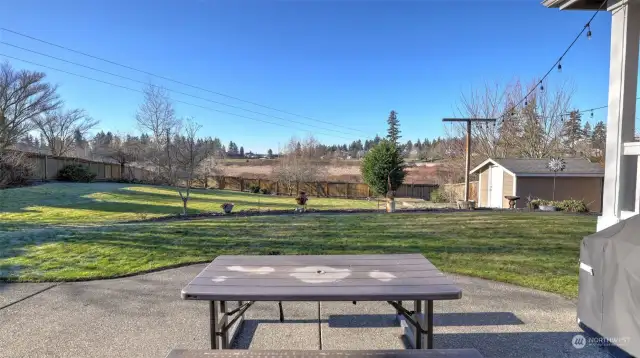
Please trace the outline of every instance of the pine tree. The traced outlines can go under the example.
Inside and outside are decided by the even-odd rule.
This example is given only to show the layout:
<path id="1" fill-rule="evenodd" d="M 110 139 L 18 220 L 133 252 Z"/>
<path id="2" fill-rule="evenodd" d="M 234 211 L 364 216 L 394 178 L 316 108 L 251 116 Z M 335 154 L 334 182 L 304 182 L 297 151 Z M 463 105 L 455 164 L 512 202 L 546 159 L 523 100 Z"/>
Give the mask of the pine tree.
<path id="1" fill-rule="evenodd" d="M 273 152 L 272 149 L 268 149 L 267 155 L 269 158 L 273 156 Z"/>
<path id="2" fill-rule="evenodd" d="M 599 151 L 600 155 L 604 151 L 606 140 L 606 126 L 602 121 L 598 121 L 594 127 L 593 132 L 591 138 L 593 148 Z"/>
<path id="3" fill-rule="evenodd" d="M 579 111 L 575 110 L 569 114 L 569 118 L 564 122 L 562 133 L 563 137 L 563 142 L 564 146 L 568 149 L 571 154 L 576 154 L 575 147 L 578 141 L 582 138 L 583 132 L 581 124 L 581 115 Z"/>
<path id="4" fill-rule="evenodd" d="M 244 150 L 243 146 L 241 146 L 239 152 L 242 157 L 244 157 Z"/>
<path id="5" fill-rule="evenodd" d="M 392 110 L 389 115 L 387 122 L 388 123 L 387 138 L 391 143 L 398 147 L 398 140 L 402 137 L 400 136 L 399 121 L 397 118 L 397 113 Z"/>
<path id="6" fill-rule="evenodd" d="M 592 130 L 591 126 L 589 122 L 586 122 L 583 127 L 582 133 L 582 137 L 585 139 L 590 140 L 592 136 Z"/>

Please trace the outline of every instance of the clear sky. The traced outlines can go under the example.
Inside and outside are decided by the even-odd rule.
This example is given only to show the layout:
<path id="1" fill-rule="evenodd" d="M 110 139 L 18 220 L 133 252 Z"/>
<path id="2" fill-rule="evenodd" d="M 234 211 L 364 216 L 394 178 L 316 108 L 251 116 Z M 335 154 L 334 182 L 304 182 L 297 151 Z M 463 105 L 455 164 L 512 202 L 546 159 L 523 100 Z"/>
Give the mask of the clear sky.
<path id="1" fill-rule="evenodd" d="M 384 134 L 389 110 L 397 110 L 404 139 L 433 138 L 443 134 L 441 118 L 453 115 L 461 93 L 488 82 L 505 82 L 518 78 L 528 82 L 545 73 L 589 19 L 591 12 L 548 10 L 536 0 L 423 0 L 419 1 L 343 0 L 282 0 L 3 0 L 0 25 L 12 30 L 213 91 L 304 116 L 296 117 L 167 81 L 40 43 L 3 30 L 0 37 L 5 42 L 146 82 L 162 85 L 169 89 L 302 123 L 293 123 L 174 93 L 172 98 L 209 108 L 205 109 L 176 102 L 178 116 L 192 116 L 203 125 L 202 134 L 220 137 L 225 144 L 232 140 L 250 150 L 263 152 L 287 141 L 293 135 L 304 136 L 311 130 L 323 143 L 343 143 Z M 568 80 L 574 85 L 574 108 L 593 108 L 607 104 L 611 14 L 603 11 L 592 24 L 593 40 L 581 39 L 563 61 L 563 72 L 550 75 L 547 87 Z M 134 118 L 142 94 L 14 60 L 9 60 L 15 67 L 44 70 L 49 80 L 60 85 L 59 91 L 69 107 L 82 107 L 101 122 L 99 129 L 137 133 Z M 0 53 L 139 90 L 143 84 L 108 75 L 1 44 Z M 209 110 L 220 110 L 283 125 L 278 126 Z M 597 111 L 593 120 L 606 120 L 606 110 Z M 305 117 L 356 129 L 358 132 L 325 123 L 315 122 Z"/>

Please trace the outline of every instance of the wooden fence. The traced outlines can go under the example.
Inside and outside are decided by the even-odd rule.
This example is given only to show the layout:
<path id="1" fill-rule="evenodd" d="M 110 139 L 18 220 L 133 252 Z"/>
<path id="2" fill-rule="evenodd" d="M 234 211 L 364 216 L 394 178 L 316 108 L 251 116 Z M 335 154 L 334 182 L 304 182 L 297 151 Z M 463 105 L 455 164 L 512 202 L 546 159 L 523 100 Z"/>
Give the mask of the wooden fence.
<path id="1" fill-rule="evenodd" d="M 241 191 L 247 191 L 252 187 L 258 187 L 278 195 L 294 195 L 303 190 L 308 196 L 327 197 L 358 198 L 365 198 L 374 196 L 368 185 L 363 183 L 335 182 L 311 182 L 287 184 L 267 179 L 252 179 L 239 177 L 221 176 L 209 181 L 209 185 L 214 188 Z M 429 201 L 432 191 L 439 187 L 434 184 L 403 184 L 398 189 L 396 193 L 397 197 L 404 197 L 421 198 Z"/>
<path id="2" fill-rule="evenodd" d="M 248 191 L 253 185 L 279 195 L 295 195 L 301 191 L 305 191 L 308 196 L 350 198 L 365 198 L 374 196 L 368 185 L 363 183 L 341 182 L 313 182 L 288 184 L 266 179 L 255 179 L 226 176 L 219 176 L 207 180 L 207 187 L 239 191 Z M 27 154 L 28 160 L 33 163 L 34 171 L 33 180 L 51 180 L 56 178 L 59 170 L 69 164 L 79 164 L 86 165 L 92 173 L 96 174 L 96 181 L 115 180 L 125 177 L 144 181 L 151 178 L 152 174 L 149 170 L 126 165 L 122 174 L 120 164 L 87 160 L 83 159 L 62 157 L 56 158 L 40 154 Z M 397 189 L 396 196 L 401 197 L 421 198 L 425 200 L 430 200 L 432 191 L 439 187 L 434 184 L 403 184 Z"/>
<path id="3" fill-rule="evenodd" d="M 445 184 L 442 186 L 445 193 L 449 194 L 452 201 L 460 200 L 464 200 L 464 193 L 465 183 L 456 183 L 454 184 Z M 469 183 L 469 199 L 472 200 L 478 201 L 478 181 L 473 181 Z"/>

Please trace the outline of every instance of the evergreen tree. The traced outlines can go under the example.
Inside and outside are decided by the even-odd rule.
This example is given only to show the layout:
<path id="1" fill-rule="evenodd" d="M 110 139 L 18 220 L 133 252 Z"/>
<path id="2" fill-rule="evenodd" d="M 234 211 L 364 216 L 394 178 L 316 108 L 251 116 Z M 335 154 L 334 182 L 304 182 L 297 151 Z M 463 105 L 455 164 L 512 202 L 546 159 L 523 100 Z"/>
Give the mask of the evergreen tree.
<path id="1" fill-rule="evenodd" d="M 591 140 L 592 134 L 592 130 L 591 126 L 589 122 L 586 122 L 583 127 L 582 134 L 582 136 L 584 139 Z"/>
<path id="2" fill-rule="evenodd" d="M 239 150 L 239 154 L 243 157 L 244 157 L 244 149 L 242 145 Z"/>
<path id="3" fill-rule="evenodd" d="M 593 148 L 598 150 L 601 155 L 605 148 L 606 140 L 606 126 L 602 121 L 598 121 L 594 127 L 591 139 Z"/>
<path id="4" fill-rule="evenodd" d="M 564 146 L 568 149 L 571 154 L 576 154 L 575 147 L 578 141 L 582 138 L 583 132 L 581 124 L 581 114 L 578 110 L 574 110 L 569 114 L 569 118 L 564 122 L 562 134 L 563 138 L 563 142 Z"/>
<path id="5" fill-rule="evenodd" d="M 267 155 L 268 157 L 272 157 L 273 156 L 273 152 L 272 149 L 268 149 Z"/>
<path id="6" fill-rule="evenodd" d="M 397 113 L 392 110 L 389 115 L 387 122 L 388 124 L 387 135 L 387 139 L 393 144 L 397 147 L 399 144 L 398 140 L 401 138 L 400 133 L 399 125 L 399 121 L 397 118 Z"/>
<path id="7" fill-rule="evenodd" d="M 79 148 L 83 148 L 85 145 L 85 139 L 84 139 L 82 134 L 79 129 L 76 129 L 74 132 L 74 141 L 75 145 Z"/>
<path id="8" fill-rule="evenodd" d="M 383 140 L 382 142 L 371 149 L 365 156 L 362 162 L 361 171 L 363 179 L 377 195 L 383 195 L 388 194 L 388 189 L 395 191 L 402 184 L 406 174 L 403 168 L 404 163 L 397 146 L 387 140 Z"/>

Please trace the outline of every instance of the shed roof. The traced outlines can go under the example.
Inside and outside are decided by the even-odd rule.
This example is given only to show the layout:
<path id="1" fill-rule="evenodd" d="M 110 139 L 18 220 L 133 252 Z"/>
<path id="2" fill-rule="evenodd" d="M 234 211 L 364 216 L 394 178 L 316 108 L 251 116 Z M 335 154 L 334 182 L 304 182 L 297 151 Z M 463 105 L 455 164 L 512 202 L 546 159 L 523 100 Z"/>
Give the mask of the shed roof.
<path id="1" fill-rule="evenodd" d="M 497 165 L 503 168 L 513 175 L 520 176 L 553 176 L 553 173 L 547 169 L 548 159 L 533 159 L 511 158 L 497 159 L 489 158 L 470 172 L 473 173 L 478 171 L 490 164 Z M 604 176 L 604 169 L 602 165 L 598 163 L 591 162 L 585 159 L 579 158 L 564 158 L 566 165 L 565 170 L 557 173 L 557 176 L 588 177 L 600 177 Z"/>

